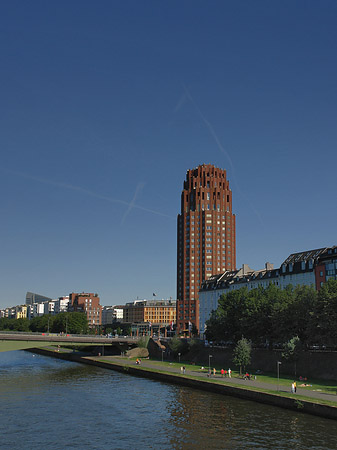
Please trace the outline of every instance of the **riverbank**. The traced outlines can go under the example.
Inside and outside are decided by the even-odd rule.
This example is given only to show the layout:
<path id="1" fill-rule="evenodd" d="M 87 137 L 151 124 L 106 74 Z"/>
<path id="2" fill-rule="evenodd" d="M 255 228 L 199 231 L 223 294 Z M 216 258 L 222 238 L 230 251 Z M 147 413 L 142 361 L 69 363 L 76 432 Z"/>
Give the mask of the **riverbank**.
<path id="1" fill-rule="evenodd" d="M 244 399 L 306 413 L 330 419 L 337 420 L 337 397 L 333 395 L 316 393 L 314 399 L 308 396 L 314 394 L 299 389 L 297 395 L 282 391 L 277 391 L 273 385 L 265 383 L 245 381 L 241 379 L 214 377 L 208 378 L 206 373 L 200 373 L 198 369 L 188 370 L 184 374 L 180 372 L 180 368 L 168 362 L 162 363 L 157 361 L 143 360 L 141 366 L 136 365 L 135 361 L 120 357 L 112 356 L 88 356 L 61 349 L 59 351 L 44 349 L 31 349 L 30 351 L 35 353 L 84 364 L 92 365 L 133 375 L 152 379 L 164 382 L 171 383 L 224 395 L 228 395 Z"/>

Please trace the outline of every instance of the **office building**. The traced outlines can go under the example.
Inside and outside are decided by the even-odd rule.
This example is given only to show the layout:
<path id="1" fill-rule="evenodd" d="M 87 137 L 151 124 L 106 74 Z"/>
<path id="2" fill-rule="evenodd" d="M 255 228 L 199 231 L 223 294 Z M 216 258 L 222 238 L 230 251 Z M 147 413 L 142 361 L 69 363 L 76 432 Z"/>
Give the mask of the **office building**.
<path id="1" fill-rule="evenodd" d="M 176 300 L 137 300 L 133 302 L 127 303 L 124 307 L 123 323 L 137 324 L 142 323 L 154 325 L 160 325 L 162 328 L 176 322 Z"/>
<path id="2" fill-rule="evenodd" d="M 235 217 L 232 211 L 232 195 L 227 178 L 226 171 L 213 166 L 204 164 L 187 172 L 181 196 L 181 212 L 178 216 L 177 233 L 177 328 L 180 333 L 191 333 L 193 324 L 197 329 L 199 325 L 199 309 L 198 292 L 201 284 L 213 274 L 219 274 L 229 270 L 236 270 L 236 240 Z"/>

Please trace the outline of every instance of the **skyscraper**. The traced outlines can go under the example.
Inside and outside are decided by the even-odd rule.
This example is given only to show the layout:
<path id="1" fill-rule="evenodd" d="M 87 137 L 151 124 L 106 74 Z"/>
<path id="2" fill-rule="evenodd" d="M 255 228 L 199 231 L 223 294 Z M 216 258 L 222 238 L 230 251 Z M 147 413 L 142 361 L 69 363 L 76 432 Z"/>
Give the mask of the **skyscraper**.
<path id="1" fill-rule="evenodd" d="M 181 196 L 181 212 L 178 216 L 177 243 L 177 332 L 189 332 L 194 324 L 198 329 L 199 310 L 198 293 L 201 283 L 211 275 L 236 269 L 236 241 L 235 216 L 232 212 L 232 195 L 226 175 L 226 171 L 213 166 L 203 164 L 194 169 L 187 171 Z"/>

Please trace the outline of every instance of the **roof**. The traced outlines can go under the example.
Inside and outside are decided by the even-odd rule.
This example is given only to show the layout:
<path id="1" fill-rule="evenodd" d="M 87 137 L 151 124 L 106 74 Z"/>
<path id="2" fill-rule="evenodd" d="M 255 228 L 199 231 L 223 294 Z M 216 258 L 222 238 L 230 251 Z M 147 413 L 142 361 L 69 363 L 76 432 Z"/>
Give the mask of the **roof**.
<path id="1" fill-rule="evenodd" d="M 327 248 L 326 247 L 318 249 L 312 250 L 296 253 L 289 255 L 287 259 L 282 263 L 284 264 L 288 264 L 292 263 L 293 264 L 299 262 L 311 260 L 314 260 L 327 250 Z"/>

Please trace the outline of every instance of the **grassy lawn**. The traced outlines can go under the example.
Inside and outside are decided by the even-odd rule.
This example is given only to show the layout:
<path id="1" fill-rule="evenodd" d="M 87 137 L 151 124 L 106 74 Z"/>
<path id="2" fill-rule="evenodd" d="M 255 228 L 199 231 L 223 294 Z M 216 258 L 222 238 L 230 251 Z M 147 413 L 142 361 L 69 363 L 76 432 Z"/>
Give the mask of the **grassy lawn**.
<path id="1" fill-rule="evenodd" d="M 201 370 L 201 365 L 193 365 L 182 362 L 180 363 L 155 360 L 146 360 L 154 366 L 158 366 L 156 368 L 141 366 L 139 367 L 142 369 L 149 372 L 158 372 L 172 376 L 172 372 L 166 369 L 174 367 L 180 372 L 180 367 L 184 366 L 188 372 L 183 377 L 195 380 L 223 385 L 222 378 L 213 378 L 209 379 L 197 375 L 201 373 L 207 373 L 208 368 Z M 301 401 L 309 401 L 313 403 L 336 407 L 337 401 L 337 395 L 336 398 L 336 402 L 308 397 L 297 394 L 292 394 L 289 392 L 276 392 L 273 390 L 259 388 L 249 383 L 243 387 L 244 389 L 259 392 L 267 393 L 287 398 L 292 398 L 299 403 L 299 409 Z M 259 381 L 277 385 L 277 379 L 274 377 L 266 375 L 262 375 L 258 377 Z M 280 387 L 282 379 L 285 386 L 289 387 L 289 380 L 294 381 L 291 377 L 289 378 L 280 378 Z M 122 365 L 124 361 L 129 363 L 134 361 L 127 358 L 120 358 Z M 242 385 L 238 385 L 232 382 L 231 386 L 235 387 L 242 388 Z M 234 372 L 234 379 L 239 376 L 238 372 Z M 102 359 L 100 360 L 108 363 L 112 360 L 106 360 Z M 320 383 L 314 386 L 321 386 Z"/>
<path id="2" fill-rule="evenodd" d="M 297 387 L 309 391 L 315 391 L 335 395 L 337 391 L 337 383 L 333 381 L 319 380 L 311 379 L 304 382 L 297 380 Z M 157 366 L 164 370 L 167 366 L 179 370 L 183 366 L 187 369 L 185 370 L 194 372 L 197 377 L 198 373 L 208 373 L 208 366 L 204 366 L 197 364 L 191 364 L 184 361 L 179 362 L 173 361 L 164 361 L 152 359 L 150 360 L 146 360 Z M 276 374 L 264 373 L 256 375 L 257 381 L 271 384 L 277 387 L 277 384 L 290 390 L 291 384 L 295 379 L 294 377 L 286 375 L 281 375 L 278 381 Z M 238 371 L 232 370 L 232 378 L 239 378 L 240 376 Z M 221 367 L 216 367 L 217 375 L 218 377 L 220 374 Z M 310 386 L 300 386 L 304 383 Z M 130 361 L 127 357 L 125 359 Z M 215 381 L 217 379 L 211 378 Z M 336 396 L 336 402 L 337 400 L 337 394 Z"/>

